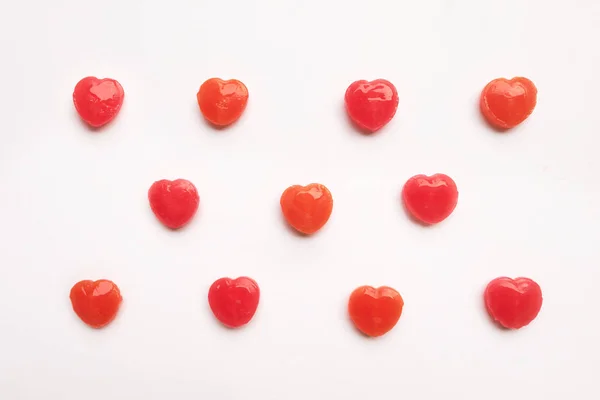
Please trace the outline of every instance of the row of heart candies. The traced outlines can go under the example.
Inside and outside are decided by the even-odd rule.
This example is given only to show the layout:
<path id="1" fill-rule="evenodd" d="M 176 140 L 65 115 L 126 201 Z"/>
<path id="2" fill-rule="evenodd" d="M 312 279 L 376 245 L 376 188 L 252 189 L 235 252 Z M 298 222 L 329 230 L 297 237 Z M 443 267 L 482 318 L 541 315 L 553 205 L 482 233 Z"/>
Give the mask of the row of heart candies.
<path id="1" fill-rule="evenodd" d="M 516 77 L 510 80 L 503 78 L 494 79 L 485 86 L 480 96 L 480 111 L 489 124 L 499 130 L 511 129 L 525 120 L 534 110 L 537 100 L 537 88 L 528 78 Z M 347 89 L 345 95 L 345 105 L 349 116 L 356 126 L 364 133 L 373 133 L 384 127 L 395 115 L 399 101 L 397 90 L 391 82 L 383 79 L 370 81 L 360 80 L 352 83 Z M 97 128 L 106 124 L 115 118 L 121 108 L 124 98 L 124 90 L 120 83 L 112 78 L 100 79 L 93 77 L 86 77 L 77 83 L 73 95 L 74 105 L 81 118 L 92 127 Z M 204 82 L 197 93 L 197 101 L 201 112 L 206 120 L 215 127 L 225 127 L 237 121 L 245 110 L 249 95 L 247 87 L 239 80 L 224 80 L 212 77 Z"/>
<path id="2" fill-rule="evenodd" d="M 491 318 L 501 326 L 508 329 L 519 329 L 527 325 L 536 318 L 541 308 L 543 299 L 540 286 L 531 279 L 499 277 L 489 282 L 484 292 L 484 304 Z M 348 314 L 355 327 L 366 336 L 375 337 L 382 336 L 394 328 L 403 313 L 404 301 L 398 290 L 385 286 L 377 288 L 370 286 L 360 286 L 352 292 L 348 301 Z M 236 279 L 224 278 L 216 280 L 208 290 L 208 303 L 216 319 L 228 328 L 238 328 L 245 325 L 251 321 L 259 305 L 260 291 L 258 284 L 252 278 L 240 277 Z M 77 283 L 71 288 L 70 297 L 73 309 L 82 321 L 93 328 L 103 328 L 113 321 L 119 310 L 122 300 L 121 291 L 113 281 L 103 279 L 95 281 L 85 280 Z"/>
<path id="3" fill-rule="evenodd" d="M 458 191 L 455 182 L 448 176 L 444 174 L 435 174 L 431 176 L 417 175 L 409 178 L 402 188 L 402 198 L 405 208 L 416 221 L 428 225 L 439 223 L 448 217 L 455 209 L 458 199 Z M 280 198 L 281 211 L 288 224 L 301 234 L 310 235 L 320 230 L 328 221 L 333 210 L 333 197 L 327 186 L 317 183 L 312 183 L 305 186 L 297 185 L 290 186 L 283 192 Z M 200 198 L 197 189 L 193 183 L 185 179 L 168 180 L 164 179 L 153 183 L 148 191 L 148 199 L 152 210 L 159 221 L 170 229 L 180 229 L 190 222 L 199 208 Z"/>

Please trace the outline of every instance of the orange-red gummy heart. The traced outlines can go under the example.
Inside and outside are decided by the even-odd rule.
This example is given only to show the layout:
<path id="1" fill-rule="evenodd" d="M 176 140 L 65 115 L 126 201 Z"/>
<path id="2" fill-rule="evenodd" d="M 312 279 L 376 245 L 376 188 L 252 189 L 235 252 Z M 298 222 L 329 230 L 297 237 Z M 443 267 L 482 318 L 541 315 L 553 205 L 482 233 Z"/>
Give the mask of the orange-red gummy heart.
<path id="1" fill-rule="evenodd" d="M 211 78 L 204 82 L 201 86 L 197 94 L 197 101 L 204 118 L 214 125 L 219 127 L 223 127 L 231 124 L 239 119 L 245 109 L 249 95 L 247 88 L 241 81 L 233 79 L 229 80 L 224 80 L 217 78 Z"/>
<path id="2" fill-rule="evenodd" d="M 112 281 L 103 279 L 98 281 L 84 280 L 79 282 L 74 285 L 70 292 L 70 298 L 72 305 L 74 311 L 83 322 L 94 328 L 101 328 L 113 321 L 116 316 L 122 301 L 122 299 L 119 288 Z"/>
<path id="3" fill-rule="evenodd" d="M 296 230 L 304 234 L 313 234 L 324 226 L 328 220 L 331 214 L 333 206 L 333 200 L 330 192 L 323 184 L 313 183 L 306 186 L 295 185 L 286 189 L 281 196 L 280 203 L 283 215 L 287 222 Z"/>
<path id="4" fill-rule="evenodd" d="M 368 133 L 372 133 L 377 131 L 387 124 L 395 115 L 399 101 L 397 90 L 391 82 L 383 79 L 378 79 L 370 82 L 363 80 L 353 82 L 348 88 L 345 94 L 345 103 L 347 112 L 352 121 L 360 128 Z"/>
<path id="5" fill-rule="evenodd" d="M 148 197 L 150 204 L 152 210 L 158 219 L 166 226 L 172 229 L 177 229 L 182 227 L 190 221 L 197 211 L 199 204 L 199 196 L 196 188 L 190 181 L 183 179 L 178 179 L 173 181 L 167 180 L 161 180 L 154 183 L 150 188 L 148 192 Z"/>
<path id="6" fill-rule="evenodd" d="M 457 205 L 458 197 L 458 191 L 455 182 L 448 176 L 444 174 L 435 174 L 431 176 L 419 175 L 411 177 L 405 184 L 402 191 L 402 198 L 407 211 L 417 220 L 426 224 L 435 224 L 440 222 L 447 218 L 453 211 Z"/>
<path id="7" fill-rule="evenodd" d="M 392 329 L 397 323 L 401 316 L 404 304 L 403 297 L 394 289 L 389 287 L 385 287 L 374 288 L 370 286 L 361 286 L 353 291 L 349 299 L 348 308 L 349 315 L 356 328 L 368 336 L 375 337 L 383 335 Z"/>
<path id="8" fill-rule="evenodd" d="M 236 279 L 222 278 L 217 280 L 210 286 L 208 297 L 209 305 L 216 318 L 224 325 L 231 328 L 236 328 L 246 324 L 253 318 L 259 304 L 260 292 L 258 285 L 253 279 L 246 277 L 240 277 Z"/>
<path id="9" fill-rule="evenodd" d="M 506 277 L 500 277 L 491 281 L 485 289 L 484 298 L 487 311 L 494 320 L 507 329 L 518 329 L 527 325 L 536 318 L 541 309 L 543 300 L 541 288 L 537 283 L 528 278 L 519 278 L 513 279 Z"/>
<path id="10" fill-rule="evenodd" d="M 512 128 L 523 122 L 533 111 L 537 102 L 537 89 L 531 80 L 523 77 L 516 77 L 509 80 L 504 78 L 494 79 L 486 85 L 481 94 L 480 101 L 480 109 L 483 115 L 489 124 L 499 129 L 504 130 Z"/>
<path id="11" fill-rule="evenodd" d="M 76 86 L 73 93 L 73 101 L 76 109 L 82 120 L 93 127 L 99 127 L 104 125 L 114 119 L 119 112 L 124 99 L 124 90 L 118 81 L 109 78 L 101 79 L 94 77 L 86 77 L 79 81 Z"/>

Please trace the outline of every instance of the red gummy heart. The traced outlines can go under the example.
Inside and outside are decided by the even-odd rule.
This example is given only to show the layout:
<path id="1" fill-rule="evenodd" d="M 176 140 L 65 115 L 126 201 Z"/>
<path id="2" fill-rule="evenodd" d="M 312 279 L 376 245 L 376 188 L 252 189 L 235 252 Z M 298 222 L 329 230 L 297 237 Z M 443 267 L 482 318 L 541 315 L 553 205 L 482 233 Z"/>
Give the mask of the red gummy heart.
<path id="1" fill-rule="evenodd" d="M 486 308 L 491 317 L 502 326 L 509 329 L 518 329 L 527 325 L 536 318 L 541 308 L 543 300 L 540 286 L 535 282 L 528 278 L 519 278 L 513 279 L 506 277 L 500 277 L 491 281 L 485 289 L 484 297 Z"/>
<path id="2" fill-rule="evenodd" d="M 399 101 L 397 91 L 393 84 L 386 80 L 382 79 L 378 79 L 370 82 L 363 80 L 356 81 L 349 86 L 345 94 L 345 103 L 348 114 L 352 121 L 360 128 L 369 133 L 376 132 L 388 123 L 395 116 Z"/>
<path id="3" fill-rule="evenodd" d="M 70 298 L 72 305 L 74 311 L 84 323 L 94 328 L 101 328 L 107 325 L 114 320 L 121 304 L 122 298 L 119 289 L 115 283 L 105 279 L 96 281 L 86 280 L 80 281 L 73 286 L 70 293 Z"/>
<path id="4" fill-rule="evenodd" d="M 453 211 L 457 204 L 458 196 L 458 192 L 456 184 L 449 176 L 442 174 L 435 174 L 431 176 L 419 175 L 411 177 L 405 184 L 402 191 L 402 196 L 404 204 L 408 212 L 416 219 L 426 224 L 435 224 L 440 222 L 447 218 Z"/>
<path id="5" fill-rule="evenodd" d="M 395 289 L 388 287 L 380 287 L 376 289 L 370 286 L 361 286 L 353 291 L 350 297 L 348 305 L 348 310 L 350 317 L 357 329 L 368 336 L 375 337 L 383 335 L 392 329 L 396 324 L 401 316 L 404 304 L 402 297 Z"/>
<path id="6" fill-rule="evenodd" d="M 529 79 L 522 77 L 516 77 L 509 80 L 502 78 L 493 80 L 486 85 L 481 94 L 480 101 L 480 108 L 483 115 L 489 124 L 499 129 L 510 129 L 522 123 L 533 111 L 536 105 L 537 99 L 537 89 L 533 83 Z"/>
<path id="7" fill-rule="evenodd" d="M 249 96 L 247 88 L 241 81 L 233 79 L 229 80 L 224 80 L 217 78 L 211 78 L 204 82 L 201 86 L 197 94 L 197 101 L 201 111 L 206 120 L 218 127 L 223 127 L 231 124 L 239 119 L 245 109 Z"/>
<path id="8" fill-rule="evenodd" d="M 115 80 L 107 78 L 105 79 L 99 79 L 95 77 L 86 77 L 79 81 L 74 89 L 73 100 L 76 109 L 82 120 L 93 127 L 99 127 L 104 125 L 114 119 L 120 110 L 124 99 L 124 91 L 121 85 Z"/>
<path id="9" fill-rule="evenodd" d="M 152 210 L 158 219 L 166 226 L 172 229 L 177 229 L 182 227 L 190 221 L 197 211 L 199 204 L 199 196 L 195 186 L 190 181 L 183 179 L 178 179 L 173 181 L 167 180 L 161 180 L 154 183 L 150 188 L 148 192 L 148 197 L 150 204 Z"/>
<path id="10" fill-rule="evenodd" d="M 283 215 L 286 220 L 293 228 L 302 233 L 308 235 L 315 233 L 325 225 L 331 214 L 333 206 L 333 200 L 330 191 L 323 185 L 317 183 L 313 183 L 306 186 L 295 185 L 288 188 L 284 191 L 280 199 L 280 203 Z"/>
<path id="11" fill-rule="evenodd" d="M 236 279 L 224 278 L 216 280 L 211 286 L 209 290 L 208 297 L 209 304 L 212 311 L 216 318 L 224 325 L 231 328 L 236 328 L 245 325 L 253 318 L 259 303 L 260 291 L 258 285 L 253 279 L 246 277 L 240 277 Z"/>

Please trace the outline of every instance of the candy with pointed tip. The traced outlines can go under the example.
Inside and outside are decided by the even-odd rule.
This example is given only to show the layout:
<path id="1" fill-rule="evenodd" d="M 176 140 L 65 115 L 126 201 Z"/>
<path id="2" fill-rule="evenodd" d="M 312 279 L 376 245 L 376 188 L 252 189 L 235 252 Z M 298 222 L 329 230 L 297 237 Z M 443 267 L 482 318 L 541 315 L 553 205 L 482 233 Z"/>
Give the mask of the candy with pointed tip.
<path id="1" fill-rule="evenodd" d="M 368 336 L 375 337 L 381 336 L 387 333 L 396 325 L 400 318 L 403 310 L 404 304 L 403 298 L 395 289 L 385 286 L 377 288 L 369 286 L 361 286 L 353 291 L 349 299 L 348 308 L 349 315 L 356 328 L 364 334 Z"/>
<path id="2" fill-rule="evenodd" d="M 236 328 L 247 324 L 253 317 L 259 304 L 260 292 L 258 285 L 253 279 L 246 277 L 240 277 L 235 279 L 225 278 L 221 278 L 215 281 L 211 286 L 209 290 L 208 297 L 209 305 L 216 318 L 224 325 L 231 328 Z"/>
<path id="3" fill-rule="evenodd" d="M 500 277 L 491 281 L 487 286 L 484 293 L 484 299 L 486 308 L 490 316 L 500 325 L 508 329 L 519 329 L 531 323 L 537 316 L 541 309 L 543 300 L 541 288 L 536 282 L 528 278 L 519 278 L 513 279 L 506 277 Z"/>
<path id="4" fill-rule="evenodd" d="M 167 180 L 161 180 L 154 183 L 150 188 L 148 192 L 148 198 L 152 210 L 159 221 L 169 228 L 174 229 L 179 229 L 188 223 L 196 213 L 199 206 L 199 196 L 196 188 L 190 181 L 183 179 L 177 179 L 173 181 Z"/>
<path id="5" fill-rule="evenodd" d="M 435 174 L 431 176 L 421 175 L 414 176 L 407 180 L 402 191 L 402 198 L 406 209 L 415 219 L 425 224 L 435 224 L 440 222 L 447 218 L 453 211 L 457 205 L 458 197 L 458 191 L 455 182 L 448 176 L 444 174 Z"/>
<path id="6" fill-rule="evenodd" d="M 219 78 L 211 78 L 204 82 L 197 93 L 197 101 L 204 118 L 212 124 L 218 127 L 224 127 L 233 123 L 239 119 L 246 107 L 249 95 L 248 90 L 242 82 L 234 79 L 228 80 L 223 80 Z"/>
<path id="7" fill-rule="evenodd" d="M 102 126 L 113 120 L 119 112 L 123 103 L 124 97 L 124 90 L 118 81 L 109 78 L 101 79 L 94 77 L 86 77 L 79 81 L 76 86 L 73 93 L 73 101 L 76 109 L 82 120 L 92 127 L 97 128 Z"/>
<path id="8" fill-rule="evenodd" d="M 481 94 L 480 99 L 480 109 L 483 115 L 489 124 L 498 129 L 503 130 L 514 128 L 528 118 L 535 108 L 537 101 L 537 89 L 533 82 L 526 78 L 522 77 L 516 77 L 511 79 L 499 78 L 493 80 L 486 85 Z"/>
<path id="9" fill-rule="evenodd" d="M 399 101 L 397 90 L 391 82 L 383 79 L 377 79 L 373 81 L 360 80 L 352 83 L 347 89 L 345 96 L 345 103 L 347 112 L 351 120 L 361 129 L 367 133 L 373 133 L 379 130 L 389 123 L 396 113 Z"/>
<path id="10" fill-rule="evenodd" d="M 312 183 L 306 186 L 294 185 L 286 189 L 280 198 L 280 202 L 282 213 L 288 224 L 301 233 L 308 235 L 315 233 L 325 225 L 329 219 L 332 212 L 333 205 L 333 201 L 331 193 L 324 185 L 316 183 Z"/>
<path id="11" fill-rule="evenodd" d="M 121 304 L 122 300 L 120 291 L 116 284 L 109 280 L 102 279 L 96 281 L 84 280 L 77 283 L 73 286 L 70 292 L 70 298 L 72 305 L 74 311 L 83 322 L 94 328 L 101 328 L 113 321 L 117 314 Z"/>

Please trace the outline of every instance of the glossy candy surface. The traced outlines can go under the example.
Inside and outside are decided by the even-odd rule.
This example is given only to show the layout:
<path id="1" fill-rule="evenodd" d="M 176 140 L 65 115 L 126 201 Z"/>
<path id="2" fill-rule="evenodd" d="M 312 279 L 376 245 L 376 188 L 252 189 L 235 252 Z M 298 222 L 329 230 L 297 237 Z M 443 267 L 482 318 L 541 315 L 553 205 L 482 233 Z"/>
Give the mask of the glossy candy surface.
<path id="1" fill-rule="evenodd" d="M 541 309 L 543 300 L 541 288 L 537 283 L 528 278 L 519 278 L 513 279 L 506 277 L 500 277 L 491 281 L 485 289 L 484 298 L 486 308 L 491 317 L 499 324 L 508 329 L 518 329 L 527 325 L 536 318 Z"/>
<path id="2" fill-rule="evenodd" d="M 82 120 L 91 126 L 96 128 L 104 125 L 114 119 L 119 112 L 123 103 L 124 97 L 124 91 L 121 85 L 115 80 L 107 78 L 103 79 L 99 79 L 95 77 L 86 77 L 79 81 L 74 89 L 73 100 L 76 109 Z"/>
<path id="3" fill-rule="evenodd" d="M 161 180 L 154 183 L 150 188 L 148 192 L 148 198 L 152 210 L 159 221 L 169 228 L 173 229 L 177 229 L 182 227 L 188 223 L 196 213 L 199 206 L 199 196 L 196 188 L 190 181 L 183 179 L 178 179 L 173 181 L 167 180 Z"/>
<path id="4" fill-rule="evenodd" d="M 360 80 L 353 83 L 349 86 L 345 94 L 345 103 L 347 112 L 352 121 L 361 129 L 369 134 L 377 131 L 387 124 L 394 116 L 398 107 L 399 99 L 396 89 L 392 83 L 383 79 L 378 79 L 373 81 Z"/>
<path id="5" fill-rule="evenodd" d="M 113 321 L 116 316 L 122 301 L 122 299 L 119 288 L 112 281 L 103 279 L 98 281 L 84 280 L 79 282 L 74 285 L 70 292 L 70 298 L 72 305 L 74 311 L 83 322 L 94 328 L 101 328 Z"/>
<path id="6" fill-rule="evenodd" d="M 486 85 L 481 94 L 480 101 L 480 109 L 483 115 L 490 125 L 502 130 L 511 129 L 523 122 L 533 111 L 537 102 L 537 89 L 531 80 L 523 77 L 516 77 L 509 80 L 504 78 L 494 79 Z"/>
<path id="7" fill-rule="evenodd" d="M 253 279 L 246 277 L 240 277 L 236 279 L 222 278 L 217 280 L 210 286 L 208 297 L 209 305 L 216 318 L 224 325 L 231 328 L 236 328 L 247 324 L 253 317 L 259 304 L 260 292 L 258 285 Z"/>
<path id="8" fill-rule="evenodd" d="M 402 198 L 407 211 L 417 220 L 425 224 L 435 224 L 440 222 L 447 218 L 453 211 L 457 205 L 458 197 L 458 191 L 455 182 L 448 176 L 444 174 L 435 174 L 431 176 L 419 175 L 411 177 L 405 184 L 402 191 Z"/>
<path id="9" fill-rule="evenodd" d="M 385 287 L 374 288 L 370 286 L 361 286 L 353 291 L 349 299 L 348 308 L 349 315 L 356 328 L 364 334 L 373 337 L 382 336 L 393 328 L 400 318 L 403 310 L 404 302 L 401 296 L 395 289 L 389 287 Z"/>
<path id="10" fill-rule="evenodd" d="M 331 214 L 333 206 L 333 201 L 331 193 L 323 184 L 313 183 L 305 186 L 295 185 L 286 189 L 281 196 L 280 203 L 283 215 L 289 225 L 301 233 L 309 235 L 315 233 L 325 225 Z"/>
<path id="11" fill-rule="evenodd" d="M 239 119 L 246 107 L 249 95 L 246 86 L 240 81 L 234 79 L 230 80 L 224 80 L 217 78 L 211 78 L 204 82 L 201 86 L 197 94 L 197 101 L 204 118 L 212 124 L 218 127 L 223 127 L 231 124 Z"/>

